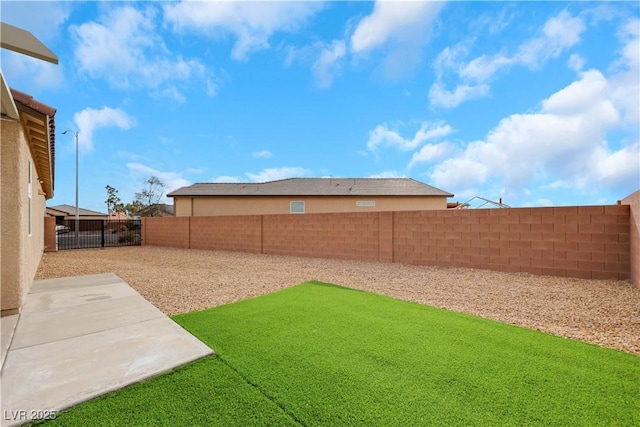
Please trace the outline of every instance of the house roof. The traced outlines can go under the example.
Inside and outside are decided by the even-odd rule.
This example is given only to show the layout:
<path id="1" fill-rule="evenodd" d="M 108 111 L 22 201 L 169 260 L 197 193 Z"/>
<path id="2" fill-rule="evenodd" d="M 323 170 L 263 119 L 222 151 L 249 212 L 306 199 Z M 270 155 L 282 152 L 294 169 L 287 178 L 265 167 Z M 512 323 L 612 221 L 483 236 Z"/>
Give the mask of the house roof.
<path id="1" fill-rule="evenodd" d="M 186 196 L 190 197 L 207 196 L 346 196 L 435 196 L 454 197 L 452 194 L 410 178 L 292 178 L 261 183 L 198 183 L 178 189 L 167 195 L 169 197 L 175 197 Z"/>
<path id="2" fill-rule="evenodd" d="M 47 199 L 53 198 L 55 171 L 55 119 L 56 109 L 49 106 L 36 100 L 30 95 L 14 89 L 10 89 L 11 94 L 19 113 L 19 118 L 24 128 L 27 141 L 30 147 L 35 166 L 44 192 Z"/>
<path id="3" fill-rule="evenodd" d="M 146 216 L 150 213 L 163 213 L 167 215 L 173 215 L 173 205 L 169 204 L 159 203 L 157 204 L 152 204 L 143 208 L 139 210 L 136 214 L 142 216 Z"/>
<path id="4" fill-rule="evenodd" d="M 0 25 L 0 47 L 6 49 L 36 58 L 42 60 L 56 64 L 58 64 L 58 57 L 41 42 L 31 33 L 23 29 L 1 22 Z"/>
<path id="5" fill-rule="evenodd" d="M 51 216 L 58 216 L 62 215 L 69 216 L 74 216 L 76 212 L 76 208 L 73 206 L 65 204 L 53 206 L 46 208 L 46 213 Z M 102 216 L 107 217 L 107 214 L 82 208 L 78 208 L 79 216 Z"/>

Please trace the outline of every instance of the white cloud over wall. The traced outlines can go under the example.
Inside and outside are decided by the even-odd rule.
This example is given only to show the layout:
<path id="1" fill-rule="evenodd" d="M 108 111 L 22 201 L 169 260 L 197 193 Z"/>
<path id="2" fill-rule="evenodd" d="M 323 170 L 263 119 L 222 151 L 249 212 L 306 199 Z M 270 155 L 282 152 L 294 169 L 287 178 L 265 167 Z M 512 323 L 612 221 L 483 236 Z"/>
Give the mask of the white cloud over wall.
<path id="1" fill-rule="evenodd" d="M 419 163 L 423 163 L 432 162 L 441 158 L 450 153 L 454 150 L 454 145 L 448 142 L 442 142 L 435 144 L 428 144 L 424 145 L 421 149 L 413 154 L 411 160 L 408 165 L 409 170 Z"/>
<path id="2" fill-rule="evenodd" d="M 512 114 L 502 119 L 481 139 L 470 142 L 427 140 L 428 130 L 441 129 L 433 135 L 443 139 L 453 130 L 442 122 L 436 125 L 426 122 L 413 137 L 405 137 L 385 123 L 371 130 L 367 146 L 372 152 L 383 147 L 412 152 L 407 168 L 425 176 L 433 185 L 454 193 L 460 198 L 482 195 L 496 198 L 501 196 L 531 204 L 539 204 L 540 201 L 526 201 L 534 188 L 550 191 L 557 189 L 568 189 L 581 195 L 596 191 L 612 191 L 624 195 L 636 190 L 640 184 L 640 32 L 640 20 L 634 19 L 621 27 L 619 32 L 620 46 L 617 59 L 607 69 L 608 75 L 597 69 L 582 70 L 585 61 L 580 57 L 573 56 L 568 65 L 576 72 L 576 80 L 541 101 L 536 111 Z M 465 65 L 457 70 L 466 70 L 469 80 L 485 78 L 500 67 L 479 66 L 485 59 L 476 61 L 474 68 L 458 60 L 467 53 L 467 46 L 462 44 L 441 52 L 437 63 L 443 73 L 457 64 Z M 558 41 L 555 46 L 560 49 L 575 43 L 583 29 L 581 25 L 561 14 L 560 19 L 568 20 L 568 27 L 560 29 L 556 22 L 545 27 L 545 36 L 553 34 L 566 42 Z M 547 58 L 551 54 L 543 54 L 540 58 Z M 454 105 L 454 95 L 449 103 Z"/>
<path id="3" fill-rule="evenodd" d="M 576 81 L 542 101 L 539 112 L 527 114 L 514 114 L 501 120 L 499 124 L 489 132 L 485 140 L 473 142 L 450 158 L 438 164 L 431 170 L 430 177 L 435 185 L 455 192 L 471 185 L 485 185 L 495 181 L 505 194 L 520 196 L 526 193 L 528 187 L 546 182 L 559 187 L 568 187 L 587 192 L 591 186 L 603 187 L 624 186 L 631 188 L 638 185 L 640 177 L 640 148 L 637 141 L 632 141 L 617 148 L 607 141 L 607 135 L 622 126 L 621 116 L 616 104 L 611 98 L 612 84 L 598 70 L 588 70 Z"/>
<path id="4" fill-rule="evenodd" d="M 73 120 L 77 127 L 78 133 L 78 141 L 79 149 L 85 151 L 92 151 L 94 147 L 93 138 L 95 132 L 101 128 L 116 127 L 123 130 L 129 129 L 136 124 L 135 119 L 122 110 L 108 107 L 104 107 L 98 110 L 89 107 L 73 115 Z"/>

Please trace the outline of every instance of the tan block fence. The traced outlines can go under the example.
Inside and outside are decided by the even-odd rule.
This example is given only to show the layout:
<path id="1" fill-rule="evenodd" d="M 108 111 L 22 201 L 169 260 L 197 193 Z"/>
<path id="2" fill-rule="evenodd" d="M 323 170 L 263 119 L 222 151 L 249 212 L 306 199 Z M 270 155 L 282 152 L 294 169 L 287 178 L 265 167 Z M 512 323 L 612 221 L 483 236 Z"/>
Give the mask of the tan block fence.
<path id="1" fill-rule="evenodd" d="M 184 248 L 248 252 L 269 254 L 401 263 L 450 267 L 464 267 L 592 279 L 631 279 L 640 290 L 640 237 L 639 226 L 640 190 L 616 205 L 528 208 L 413 211 L 390 212 L 226 216 L 194 217 L 143 218 L 143 244 Z"/>

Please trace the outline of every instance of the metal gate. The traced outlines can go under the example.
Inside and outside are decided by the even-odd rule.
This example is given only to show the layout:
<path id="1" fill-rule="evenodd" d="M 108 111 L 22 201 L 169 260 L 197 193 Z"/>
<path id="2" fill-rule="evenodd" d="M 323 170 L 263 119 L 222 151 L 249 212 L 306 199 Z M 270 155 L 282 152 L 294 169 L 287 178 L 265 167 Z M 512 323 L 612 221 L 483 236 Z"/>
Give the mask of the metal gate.
<path id="1" fill-rule="evenodd" d="M 128 246 L 141 245 L 141 230 L 142 224 L 141 220 L 90 220 L 84 219 L 78 221 L 78 226 L 76 231 L 76 220 L 67 220 L 59 221 L 56 225 L 56 237 L 58 250 L 110 247 Z"/>

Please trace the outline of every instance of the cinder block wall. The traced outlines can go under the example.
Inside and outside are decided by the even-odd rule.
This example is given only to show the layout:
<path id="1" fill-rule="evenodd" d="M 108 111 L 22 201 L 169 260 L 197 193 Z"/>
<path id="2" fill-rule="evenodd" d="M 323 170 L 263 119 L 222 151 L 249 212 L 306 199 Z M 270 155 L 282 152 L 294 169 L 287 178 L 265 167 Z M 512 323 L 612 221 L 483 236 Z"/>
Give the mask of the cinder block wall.
<path id="1" fill-rule="evenodd" d="M 223 216 L 209 217 L 191 217 L 190 236 L 190 248 L 196 249 L 213 250 L 238 251 L 243 252 L 261 252 L 261 226 L 262 216 L 248 215 L 246 216 L 239 216 L 227 217 Z"/>
<path id="2" fill-rule="evenodd" d="M 628 279 L 630 275 L 629 228 L 629 206 L 598 206 L 560 207 L 408 212 L 398 212 L 394 214 L 394 262 L 466 267 L 559 276 L 601 279 Z"/>
<path id="3" fill-rule="evenodd" d="M 284 215 L 264 215 L 263 220 L 263 237 L 262 241 L 263 253 L 271 254 L 303 256 L 325 258 L 336 258 L 356 260 L 379 261 L 379 213 L 352 213 Z"/>
<path id="4" fill-rule="evenodd" d="M 622 200 L 622 205 L 629 205 L 630 211 L 630 246 L 631 268 L 631 279 L 635 287 L 640 291 L 640 190 L 639 190 Z"/>
<path id="5" fill-rule="evenodd" d="M 150 245 L 183 248 L 189 248 L 190 232 L 190 217 L 154 217 L 150 218 L 142 218 L 142 245 Z"/>
<path id="6" fill-rule="evenodd" d="M 56 231 L 56 217 L 44 217 L 44 252 L 54 252 L 58 250 L 57 246 Z"/>
<path id="7" fill-rule="evenodd" d="M 144 244 L 216 250 L 243 251 L 272 254 L 404 263 L 408 264 L 465 267 L 594 279 L 627 279 L 631 278 L 630 229 L 630 205 L 564 207 L 353 213 L 209 217 L 147 218 L 144 225 Z"/>

